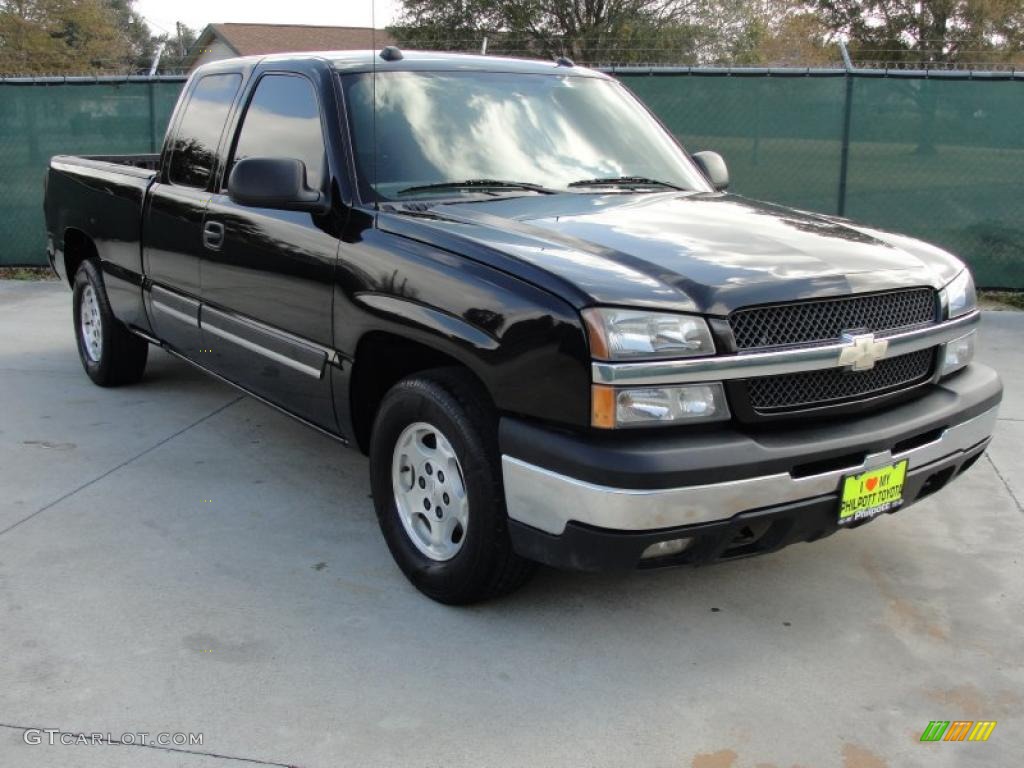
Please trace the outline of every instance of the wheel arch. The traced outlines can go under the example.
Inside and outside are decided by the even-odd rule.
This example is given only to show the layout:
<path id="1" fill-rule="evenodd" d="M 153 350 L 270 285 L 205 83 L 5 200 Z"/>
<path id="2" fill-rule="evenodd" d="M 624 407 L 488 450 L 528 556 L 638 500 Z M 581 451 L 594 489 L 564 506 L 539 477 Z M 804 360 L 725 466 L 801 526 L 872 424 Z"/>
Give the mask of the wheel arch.
<path id="1" fill-rule="evenodd" d="M 442 349 L 440 344 L 434 344 L 385 330 L 370 330 L 360 337 L 352 365 L 349 387 L 349 404 L 352 430 L 357 445 L 364 454 L 368 451 L 373 423 L 382 401 L 388 390 L 401 379 L 416 373 L 439 368 L 458 369 L 466 372 L 493 403 L 494 399 L 484 378 L 466 356 L 450 348 Z"/>
<path id="2" fill-rule="evenodd" d="M 63 232 L 63 258 L 65 270 L 65 276 L 69 286 L 73 286 L 75 275 L 82 262 L 91 259 L 99 260 L 99 252 L 92 238 L 79 228 L 73 227 L 66 227 Z"/>

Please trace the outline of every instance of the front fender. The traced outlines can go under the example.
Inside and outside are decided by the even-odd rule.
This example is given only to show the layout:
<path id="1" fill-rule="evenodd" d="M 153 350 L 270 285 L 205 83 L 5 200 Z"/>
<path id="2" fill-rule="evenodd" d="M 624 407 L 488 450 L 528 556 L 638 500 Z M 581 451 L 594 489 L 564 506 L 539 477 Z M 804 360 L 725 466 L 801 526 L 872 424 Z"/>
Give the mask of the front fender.
<path id="1" fill-rule="evenodd" d="M 503 271 L 432 246 L 376 230 L 367 230 L 358 245 L 341 244 L 334 314 L 336 347 L 350 361 L 342 366 L 343 378 L 355 366 L 375 363 L 355 357 L 361 340 L 374 333 L 386 333 L 432 350 L 470 369 L 483 382 L 499 411 L 577 427 L 590 425 L 590 381 L 589 356 L 581 320 L 576 310 L 563 299 Z"/>

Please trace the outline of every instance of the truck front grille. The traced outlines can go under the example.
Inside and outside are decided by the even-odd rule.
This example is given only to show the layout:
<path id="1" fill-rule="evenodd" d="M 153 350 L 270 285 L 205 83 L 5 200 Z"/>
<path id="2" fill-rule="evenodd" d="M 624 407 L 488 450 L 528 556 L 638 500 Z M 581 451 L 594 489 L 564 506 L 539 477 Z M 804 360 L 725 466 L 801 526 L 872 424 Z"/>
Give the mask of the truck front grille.
<path id="1" fill-rule="evenodd" d="M 924 383 L 931 377 L 935 358 L 935 349 L 928 349 L 881 360 L 871 370 L 855 372 L 840 367 L 799 373 L 749 379 L 744 382 L 751 408 L 758 414 L 769 414 L 843 403 L 894 392 Z"/>
<path id="2" fill-rule="evenodd" d="M 844 333 L 871 333 L 884 336 L 912 328 L 930 325 L 938 321 L 940 308 L 936 291 L 928 286 L 867 294 L 743 308 L 734 311 L 728 318 L 739 353 L 840 342 Z M 740 401 L 737 411 L 747 419 L 792 414 L 822 406 L 845 405 L 852 408 L 858 402 L 916 387 L 928 381 L 933 371 L 936 350 L 928 349 L 879 361 L 871 370 L 857 372 L 838 367 L 814 371 L 755 378 L 737 382 L 730 390 Z"/>
<path id="3" fill-rule="evenodd" d="M 937 292 L 930 288 L 914 288 L 887 292 L 739 309 L 730 315 L 729 320 L 738 350 L 797 345 L 838 340 L 844 332 L 853 331 L 885 333 L 936 322 L 938 318 Z"/>

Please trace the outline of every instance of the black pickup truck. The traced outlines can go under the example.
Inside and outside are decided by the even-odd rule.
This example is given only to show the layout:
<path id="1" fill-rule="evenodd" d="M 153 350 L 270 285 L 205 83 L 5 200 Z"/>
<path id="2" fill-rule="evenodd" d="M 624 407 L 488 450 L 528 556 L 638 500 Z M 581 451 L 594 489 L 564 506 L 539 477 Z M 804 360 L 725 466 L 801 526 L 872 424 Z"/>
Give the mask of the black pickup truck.
<path id="1" fill-rule="evenodd" d="M 729 195 L 723 158 L 711 152 L 688 153 L 618 81 L 565 60 L 546 62 L 388 50 L 271 56 L 220 61 L 197 69 L 181 94 L 160 155 L 52 158 L 45 200 L 51 264 L 73 289 L 74 326 L 84 370 L 101 387 L 137 382 L 152 343 L 368 454 L 376 513 L 396 563 L 419 589 L 440 602 L 465 603 L 507 592 L 524 582 L 536 562 L 577 569 L 642 568 L 729 560 L 817 539 L 905 507 L 942 487 L 980 458 L 991 437 L 1002 390 L 997 373 L 971 361 L 979 317 L 971 275 L 958 259 L 926 243 L 849 222 Z"/>

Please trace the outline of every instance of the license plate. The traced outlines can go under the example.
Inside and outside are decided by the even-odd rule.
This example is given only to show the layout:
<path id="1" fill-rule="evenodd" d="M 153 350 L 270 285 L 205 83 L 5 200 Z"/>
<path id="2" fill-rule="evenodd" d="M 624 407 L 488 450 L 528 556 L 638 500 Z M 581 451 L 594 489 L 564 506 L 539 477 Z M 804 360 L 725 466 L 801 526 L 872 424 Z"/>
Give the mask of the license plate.
<path id="1" fill-rule="evenodd" d="M 908 461 L 904 460 L 897 463 L 844 478 L 843 482 L 838 523 L 844 525 L 866 520 L 897 508 L 903 504 L 903 489 Z"/>

